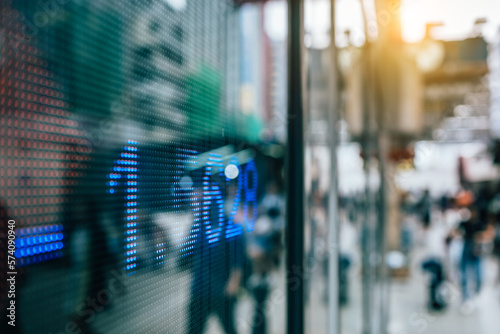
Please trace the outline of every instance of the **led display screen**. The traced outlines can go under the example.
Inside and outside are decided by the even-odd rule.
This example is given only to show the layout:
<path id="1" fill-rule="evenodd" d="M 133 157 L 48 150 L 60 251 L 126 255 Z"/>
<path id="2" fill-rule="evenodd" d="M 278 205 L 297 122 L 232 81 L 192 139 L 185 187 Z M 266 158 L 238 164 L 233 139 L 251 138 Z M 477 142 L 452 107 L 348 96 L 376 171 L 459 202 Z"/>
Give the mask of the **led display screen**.
<path id="1" fill-rule="evenodd" d="M 282 266 L 283 208 L 283 143 L 269 129 L 272 92 L 268 86 L 254 85 L 259 80 L 250 68 L 258 63 L 242 51 L 260 44 L 245 34 L 240 5 L 228 0 L 4 0 L 0 4 L 0 180 L 2 333 L 160 333 L 249 332 L 262 325 L 254 300 L 259 290 Z M 263 64 L 270 59 L 259 56 Z M 284 309 L 283 300 L 277 307 Z"/>

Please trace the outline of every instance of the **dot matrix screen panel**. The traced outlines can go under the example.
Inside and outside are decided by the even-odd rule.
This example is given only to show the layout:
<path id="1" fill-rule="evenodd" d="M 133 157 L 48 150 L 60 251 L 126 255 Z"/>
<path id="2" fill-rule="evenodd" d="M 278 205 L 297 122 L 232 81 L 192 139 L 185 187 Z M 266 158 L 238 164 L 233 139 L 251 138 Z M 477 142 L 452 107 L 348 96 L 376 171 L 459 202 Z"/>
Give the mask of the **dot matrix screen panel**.
<path id="1" fill-rule="evenodd" d="M 249 271 L 246 240 L 254 229 L 259 213 L 258 203 L 261 198 L 269 164 L 247 139 L 241 126 L 238 97 L 240 58 L 238 6 L 228 0 L 40 0 L 1 0 L 0 32 L 0 189 L 2 235 L 8 236 L 9 222 L 15 221 L 16 329 L 21 333 L 202 333 L 207 327 L 209 316 L 216 315 L 219 331 L 233 333 L 244 325 L 236 319 L 236 306 Z M 2 279 L 2 312 L 13 299 L 7 295 L 7 238 L 3 238 L 1 259 Z"/>

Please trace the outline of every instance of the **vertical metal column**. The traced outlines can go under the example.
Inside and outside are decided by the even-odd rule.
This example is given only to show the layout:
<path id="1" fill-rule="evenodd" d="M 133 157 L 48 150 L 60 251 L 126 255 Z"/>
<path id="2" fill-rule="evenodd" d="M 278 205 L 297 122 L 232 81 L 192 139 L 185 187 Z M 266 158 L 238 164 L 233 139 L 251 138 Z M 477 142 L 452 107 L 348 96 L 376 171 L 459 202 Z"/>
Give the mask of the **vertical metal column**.
<path id="1" fill-rule="evenodd" d="M 288 85 L 287 92 L 288 96 L 287 153 L 287 173 L 286 177 L 287 189 L 287 221 L 286 238 L 287 260 L 287 334 L 304 334 L 304 280 L 302 276 L 304 261 L 304 151 L 304 125 L 302 69 L 303 0 L 288 0 Z"/>
<path id="2" fill-rule="evenodd" d="M 383 334 L 387 333 L 388 317 L 388 305 L 389 301 L 388 294 L 388 278 L 385 260 L 385 256 L 387 249 L 387 218 L 388 214 L 387 209 L 387 199 L 388 181 L 386 173 L 386 165 L 390 147 L 390 137 L 385 123 L 386 115 L 386 111 L 381 96 L 382 82 L 381 73 L 377 70 L 373 76 L 374 89 L 376 93 L 374 97 L 376 124 L 377 122 L 376 140 L 378 157 L 378 170 L 380 177 L 380 185 L 378 193 L 379 201 L 378 205 L 376 235 L 375 234 L 377 259 L 376 277 L 378 297 L 375 301 L 376 309 L 375 315 L 378 321 L 377 325 L 375 329 L 378 333 Z"/>
<path id="3" fill-rule="evenodd" d="M 362 320 L 362 334 L 373 334 L 373 309 L 374 281 L 373 258 L 375 248 L 374 241 L 374 226 L 375 214 L 373 211 L 375 207 L 374 198 L 371 187 L 372 180 L 371 175 L 371 165 L 374 148 L 373 141 L 373 121 L 372 116 L 373 110 L 372 87 L 372 64 L 371 60 L 372 54 L 372 44 L 368 42 L 364 45 L 362 62 L 364 79 L 362 91 L 363 97 L 363 130 L 362 149 L 364 162 L 365 184 L 364 214 L 362 228 L 362 303 Z"/>
<path id="4" fill-rule="evenodd" d="M 378 218 L 376 238 L 377 248 L 376 250 L 378 254 L 377 260 L 377 287 L 379 294 L 377 302 L 377 311 L 374 313 L 379 321 L 376 329 L 378 333 L 383 334 L 387 333 L 388 317 L 388 305 L 389 301 L 388 294 L 388 278 L 385 260 L 385 256 L 387 249 L 386 235 L 387 233 L 387 191 L 386 162 L 388 155 L 388 141 L 387 130 L 384 124 L 384 108 L 378 107 L 378 126 L 379 130 L 377 144 L 378 142 L 378 155 L 380 182 L 380 186 L 378 194 L 379 198 Z"/>
<path id="5" fill-rule="evenodd" d="M 330 160 L 331 165 L 330 176 L 330 185 L 328 210 L 329 216 L 329 234 L 328 238 L 329 246 L 329 271 L 328 275 L 329 303 L 329 334 L 340 334 L 340 327 L 339 292 L 339 257 L 340 253 L 339 242 L 339 230 L 338 193 L 337 150 L 339 136 L 338 135 L 337 126 L 339 115 L 338 109 L 339 103 L 338 73 L 337 58 L 337 50 L 335 42 L 335 0 L 330 0 L 331 7 L 330 14 L 331 27 L 330 32 L 330 70 L 329 74 L 330 94 L 330 101 L 329 124 L 330 128 L 329 135 L 329 142 L 331 155 Z"/>

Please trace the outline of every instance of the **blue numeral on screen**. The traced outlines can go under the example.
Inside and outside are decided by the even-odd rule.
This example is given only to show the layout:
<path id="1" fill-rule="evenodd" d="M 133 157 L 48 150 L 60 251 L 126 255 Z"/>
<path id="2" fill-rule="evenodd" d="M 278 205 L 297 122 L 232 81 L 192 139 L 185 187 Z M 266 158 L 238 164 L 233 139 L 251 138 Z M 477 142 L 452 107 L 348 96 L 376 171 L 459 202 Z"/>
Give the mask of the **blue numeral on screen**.
<path id="1" fill-rule="evenodd" d="M 109 193 L 115 193 L 115 187 L 119 186 L 121 181 L 125 189 L 125 193 L 124 197 L 125 201 L 125 234 L 124 238 L 125 246 L 125 261 L 124 268 L 129 275 L 135 273 L 134 269 L 137 267 L 137 224 L 138 208 L 137 204 L 138 196 L 137 194 L 138 190 L 138 153 L 137 142 L 133 140 L 128 140 L 126 145 L 120 154 L 120 158 L 114 162 L 113 172 L 108 175 Z"/>
<path id="2" fill-rule="evenodd" d="M 253 160 L 245 166 L 243 176 L 243 181 L 245 194 L 244 211 L 245 222 L 246 226 L 246 230 L 249 232 L 253 231 L 258 212 L 257 201 L 257 196 L 258 176 L 256 166 Z M 249 217 L 250 212 L 253 214 Z"/>

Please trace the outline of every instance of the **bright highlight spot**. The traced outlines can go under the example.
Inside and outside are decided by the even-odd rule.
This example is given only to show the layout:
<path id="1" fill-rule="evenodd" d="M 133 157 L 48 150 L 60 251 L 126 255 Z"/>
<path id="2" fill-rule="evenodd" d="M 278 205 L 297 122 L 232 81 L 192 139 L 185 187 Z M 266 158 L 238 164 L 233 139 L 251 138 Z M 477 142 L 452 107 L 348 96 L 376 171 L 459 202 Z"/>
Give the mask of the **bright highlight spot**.
<path id="1" fill-rule="evenodd" d="M 229 164 L 225 169 L 225 176 L 230 179 L 234 179 L 238 177 L 239 173 L 239 170 L 237 166 L 233 164 Z"/>

